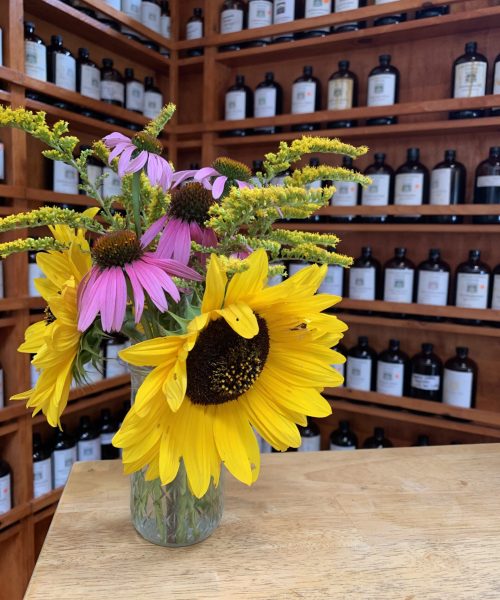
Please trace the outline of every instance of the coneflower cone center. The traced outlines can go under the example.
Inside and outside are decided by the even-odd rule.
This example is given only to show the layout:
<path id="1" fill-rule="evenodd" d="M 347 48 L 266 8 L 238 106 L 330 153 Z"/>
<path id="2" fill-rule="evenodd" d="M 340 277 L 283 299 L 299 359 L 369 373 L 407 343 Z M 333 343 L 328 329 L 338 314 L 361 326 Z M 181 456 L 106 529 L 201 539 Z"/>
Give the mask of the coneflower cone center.
<path id="1" fill-rule="evenodd" d="M 186 222 L 196 222 L 202 227 L 209 217 L 208 210 L 214 201 L 210 190 L 205 189 L 201 183 L 193 182 L 185 185 L 172 193 L 169 211 L 171 216 Z"/>
<path id="2" fill-rule="evenodd" d="M 264 367 L 269 353 L 269 335 L 267 325 L 264 319 L 258 316 L 259 333 L 249 340 L 238 335 L 222 318 L 211 322 L 199 336 L 195 346 L 190 352 L 187 359 L 187 395 L 194 404 L 209 405 L 222 404 L 236 399 L 249 390 L 258 378 Z"/>
<path id="3" fill-rule="evenodd" d="M 49 306 L 47 305 L 44 310 L 44 320 L 46 325 L 49 325 L 56 320 L 56 318 L 52 312 Z"/>
<path id="4" fill-rule="evenodd" d="M 138 259 L 142 256 L 143 252 L 140 242 L 136 235 L 132 231 L 126 230 L 121 230 L 108 233 L 98 238 L 93 247 L 92 254 L 95 263 L 102 269 L 119 266 L 122 267 Z"/>
<path id="5" fill-rule="evenodd" d="M 218 171 L 221 175 L 228 177 L 229 180 L 249 181 L 252 175 L 251 171 L 245 164 L 227 157 L 218 157 L 212 164 L 213 168 Z"/>
<path id="6" fill-rule="evenodd" d="M 144 132 L 140 132 L 132 137 L 132 143 L 141 151 L 145 151 L 156 154 L 161 155 L 163 150 L 163 146 L 157 139 L 150 135 Z"/>

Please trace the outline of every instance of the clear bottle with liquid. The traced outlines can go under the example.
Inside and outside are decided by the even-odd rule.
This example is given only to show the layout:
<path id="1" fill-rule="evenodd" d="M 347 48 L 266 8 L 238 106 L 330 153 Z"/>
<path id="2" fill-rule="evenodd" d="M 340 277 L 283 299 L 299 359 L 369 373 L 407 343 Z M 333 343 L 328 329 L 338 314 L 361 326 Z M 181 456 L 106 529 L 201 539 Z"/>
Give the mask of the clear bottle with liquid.
<path id="1" fill-rule="evenodd" d="M 475 408 L 476 391 L 478 372 L 477 364 L 468 357 L 469 349 L 466 347 L 456 347 L 456 355 L 445 362 L 443 380 L 443 403 L 462 408 Z"/>
<path id="2" fill-rule="evenodd" d="M 488 62 L 485 56 L 477 52 L 477 42 L 467 42 L 465 45 L 465 52 L 454 61 L 452 72 L 452 79 L 451 98 L 466 98 L 482 96 L 486 95 L 486 85 L 488 73 Z M 454 111 L 450 113 L 450 119 L 476 118 L 484 116 L 484 109 L 462 109 L 464 110 Z"/>
<path id="3" fill-rule="evenodd" d="M 341 60 L 338 64 L 338 70 L 331 75 L 328 84 L 328 92 L 327 109 L 332 111 L 343 110 L 348 110 L 358 105 L 358 79 L 355 73 L 349 70 L 350 64 L 348 60 Z M 327 127 L 334 128 L 347 128 L 357 126 L 357 121 L 341 119 L 329 122 Z"/>

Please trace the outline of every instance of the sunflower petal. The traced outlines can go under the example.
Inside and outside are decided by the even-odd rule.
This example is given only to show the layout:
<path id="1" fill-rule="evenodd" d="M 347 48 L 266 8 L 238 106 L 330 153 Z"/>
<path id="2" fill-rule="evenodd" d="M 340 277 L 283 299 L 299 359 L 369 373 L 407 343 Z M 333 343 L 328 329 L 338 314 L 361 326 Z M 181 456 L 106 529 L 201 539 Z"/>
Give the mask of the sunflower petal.
<path id="1" fill-rule="evenodd" d="M 244 338 L 249 339 L 253 338 L 259 331 L 259 326 L 256 316 L 250 307 L 243 303 L 237 302 L 221 310 L 214 311 L 224 319 L 237 334 Z"/>
<path id="2" fill-rule="evenodd" d="M 222 307 L 227 283 L 227 276 L 219 260 L 216 255 L 212 255 L 209 262 L 206 281 L 206 288 L 201 309 L 201 313 L 207 313 L 213 310 L 219 309 Z"/>

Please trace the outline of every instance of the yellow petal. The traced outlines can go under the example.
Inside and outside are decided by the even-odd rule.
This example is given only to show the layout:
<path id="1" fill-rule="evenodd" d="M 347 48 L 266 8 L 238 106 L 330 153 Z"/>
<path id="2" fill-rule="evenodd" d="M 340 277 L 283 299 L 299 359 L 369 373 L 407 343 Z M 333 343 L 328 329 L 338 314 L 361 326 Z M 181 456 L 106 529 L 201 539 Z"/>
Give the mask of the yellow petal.
<path id="1" fill-rule="evenodd" d="M 18 352 L 28 353 L 32 354 L 37 353 L 45 342 L 45 335 L 47 326 L 45 321 L 39 321 L 34 323 L 27 328 L 25 332 L 25 340 L 18 348 Z"/>
<path id="2" fill-rule="evenodd" d="M 177 360 L 173 368 L 171 369 L 166 378 L 162 388 L 168 402 L 173 412 L 177 412 L 184 400 L 187 386 L 186 362 L 184 358 L 183 360 Z"/>
<path id="3" fill-rule="evenodd" d="M 263 249 L 258 249 L 243 262 L 248 265 L 248 269 L 240 273 L 236 273 L 231 279 L 228 286 L 225 301 L 226 306 L 242 300 L 247 297 L 257 294 L 262 290 L 268 278 L 268 260 L 266 251 Z"/>
<path id="4" fill-rule="evenodd" d="M 259 327 L 256 316 L 250 307 L 243 303 L 237 302 L 239 303 L 232 304 L 221 310 L 214 311 L 222 317 L 223 317 L 230 327 L 239 335 L 244 338 L 249 339 L 253 338 L 259 331 Z"/>
<path id="5" fill-rule="evenodd" d="M 209 262 L 206 281 L 206 287 L 203 299 L 201 310 L 202 313 L 207 313 L 222 307 L 227 283 L 227 276 L 219 260 L 216 255 L 212 255 Z"/>
<path id="6" fill-rule="evenodd" d="M 136 366 L 153 366 L 162 365 L 166 362 L 170 362 L 175 361 L 179 350 L 185 342 L 186 336 L 182 335 L 180 336 L 171 336 L 151 339 L 134 345 L 124 350 L 119 353 L 120 358 L 125 361 Z"/>

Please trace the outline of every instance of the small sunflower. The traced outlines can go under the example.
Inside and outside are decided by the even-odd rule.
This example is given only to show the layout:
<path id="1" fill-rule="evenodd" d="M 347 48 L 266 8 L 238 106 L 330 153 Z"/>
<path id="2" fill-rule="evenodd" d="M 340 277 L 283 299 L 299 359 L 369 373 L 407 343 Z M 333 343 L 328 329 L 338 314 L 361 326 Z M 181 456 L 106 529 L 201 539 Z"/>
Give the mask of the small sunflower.
<path id="1" fill-rule="evenodd" d="M 267 288 L 268 262 L 265 250 L 257 250 L 246 260 L 247 270 L 234 275 L 229 282 L 219 259 L 213 255 L 210 260 L 201 313 L 189 323 L 186 334 L 148 340 L 121 352 L 120 357 L 135 366 L 154 367 L 139 388 L 135 402 L 113 440 L 113 445 L 123 448 L 124 472 L 131 473 L 149 465 L 147 479 L 160 478 L 163 485 L 171 482 L 177 474 L 180 458 L 184 460 L 190 486 L 196 497 L 204 496 L 212 477 L 218 484 L 221 460 L 236 478 L 249 485 L 257 479 L 260 466 L 260 454 L 252 427 L 278 451 L 300 446 L 301 439 L 296 424 L 306 425 L 306 415 L 322 417 L 331 413 L 330 405 L 320 394 L 324 387 L 340 385 L 343 377 L 330 366 L 344 361 L 343 357 L 331 349 L 343 335 L 347 326 L 334 316 L 321 313 L 341 299 L 335 295 L 315 294 L 326 272 L 326 266 L 315 265 L 302 270 L 279 285 Z"/>

